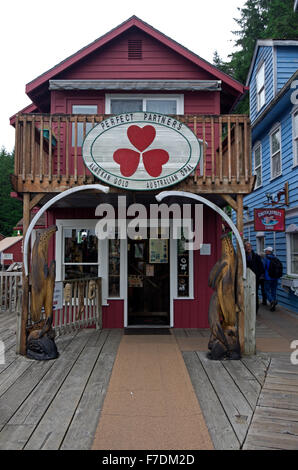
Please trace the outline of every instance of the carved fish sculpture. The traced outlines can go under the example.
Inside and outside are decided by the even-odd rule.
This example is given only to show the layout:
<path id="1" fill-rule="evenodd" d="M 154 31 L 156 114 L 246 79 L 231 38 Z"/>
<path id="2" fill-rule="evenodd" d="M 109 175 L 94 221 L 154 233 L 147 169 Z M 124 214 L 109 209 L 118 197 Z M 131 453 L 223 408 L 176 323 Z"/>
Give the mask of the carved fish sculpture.
<path id="1" fill-rule="evenodd" d="M 34 244 L 32 252 L 31 271 L 32 284 L 31 291 L 31 317 L 34 322 L 39 322 L 41 319 L 41 315 L 42 307 L 44 307 L 46 320 L 42 329 L 38 335 L 41 336 L 50 329 L 53 317 L 53 298 L 55 278 L 55 261 L 52 261 L 48 268 L 48 247 L 50 238 L 57 230 L 56 226 L 52 226 L 44 231 L 42 234 L 38 234 Z"/>
<path id="2" fill-rule="evenodd" d="M 237 314 L 239 310 L 236 300 L 236 292 L 235 288 L 236 282 L 236 272 L 237 260 L 234 248 L 230 237 L 227 235 L 222 237 L 222 254 L 221 258 L 212 269 L 209 276 L 208 285 L 215 290 L 211 298 L 209 308 L 209 323 L 211 330 L 211 335 L 208 347 L 211 349 L 211 357 L 213 352 L 213 357 L 218 359 L 225 354 L 238 349 L 239 345 L 237 329 L 236 325 L 237 321 Z"/>

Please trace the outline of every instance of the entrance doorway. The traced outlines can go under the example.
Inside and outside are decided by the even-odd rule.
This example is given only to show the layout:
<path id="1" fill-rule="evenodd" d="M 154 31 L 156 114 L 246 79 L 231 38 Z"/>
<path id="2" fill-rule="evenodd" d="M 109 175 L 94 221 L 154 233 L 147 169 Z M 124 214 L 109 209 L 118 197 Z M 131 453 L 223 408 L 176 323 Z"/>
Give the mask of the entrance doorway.
<path id="1" fill-rule="evenodd" d="M 128 240 L 128 326 L 170 326 L 170 267 L 169 239 L 152 239 L 133 240 Z"/>

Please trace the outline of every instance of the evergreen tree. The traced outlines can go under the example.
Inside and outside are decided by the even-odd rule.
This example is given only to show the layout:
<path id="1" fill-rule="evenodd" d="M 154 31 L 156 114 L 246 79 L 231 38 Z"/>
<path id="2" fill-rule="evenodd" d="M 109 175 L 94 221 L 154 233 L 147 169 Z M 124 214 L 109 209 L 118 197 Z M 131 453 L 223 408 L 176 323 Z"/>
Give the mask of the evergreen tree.
<path id="1" fill-rule="evenodd" d="M 240 18 L 234 20 L 240 28 L 232 33 L 237 37 L 235 44 L 236 50 L 229 55 L 230 60 L 226 62 L 222 62 L 217 52 L 214 55 L 214 65 L 226 72 L 242 83 L 245 83 L 252 58 L 257 39 L 298 39 L 298 14 L 293 11 L 293 0 L 247 0 L 242 8 L 238 8 L 240 14 Z M 248 113 L 248 97 L 240 104 L 235 111 Z"/>
<path id="2" fill-rule="evenodd" d="M 3 146 L 0 152 L 0 233 L 6 236 L 11 236 L 12 234 L 13 228 L 16 224 L 22 217 L 22 203 L 15 199 L 10 197 L 10 194 L 13 190 L 10 180 L 10 176 L 14 171 L 14 155 L 8 153 Z"/>

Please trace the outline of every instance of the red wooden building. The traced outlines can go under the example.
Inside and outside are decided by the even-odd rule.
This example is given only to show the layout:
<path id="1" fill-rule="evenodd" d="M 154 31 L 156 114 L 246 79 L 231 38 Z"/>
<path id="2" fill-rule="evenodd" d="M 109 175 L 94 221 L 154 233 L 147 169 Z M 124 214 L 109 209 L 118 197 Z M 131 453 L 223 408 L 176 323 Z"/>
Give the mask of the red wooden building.
<path id="1" fill-rule="evenodd" d="M 5 271 L 11 264 L 16 263 L 22 263 L 23 259 L 22 244 L 23 236 L 14 236 L 10 237 L 3 238 L 0 242 L 0 250 L 1 266 Z"/>
<path id="2" fill-rule="evenodd" d="M 205 204 L 203 213 L 204 231 L 203 245 L 196 251 L 185 251 L 182 244 L 171 238 L 159 243 L 140 237 L 123 240 L 98 240 L 94 230 L 99 217 L 94 214 L 99 203 L 111 204 L 117 212 L 119 195 L 125 198 L 127 208 L 134 203 L 142 203 L 146 207 L 157 202 L 154 196 L 166 189 L 200 195 L 220 209 L 229 206 L 238 211 L 238 229 L 242 233 L 242 197 L 251 191 L 253 182 L 250 165 L 250 126 L 247 116 L 231 114 L 234 107 L 245 92 L 245 87 L 200 57 L 136 17 L 132 17 L 114 29 L 58 64 L 26 85 L 26 92 L 33 104 L 11 118 L 11 123 L 16 129 L 16 145 L 14 189 L 24 199 L 24 221 L 29 225 L 29 213 L 37 203 L 41 207 L 63 191 L 85 185 L 100 183 L 110 188 L 108 194 L 88 190 L 72 194 L 54 203 L 47 211 L 48 225 L 56 224 L 58 230 L 51 246 L 51 257 L 56 259 L 56 282 L 85 278 L 100 277 L 102 281 L 102 327 L 152 326 L 161 325 L 173 327 L 199 328 L 208 327 L 208 308 L 211 291 L 208 286 L 208 273 L 220 256 L 220 240 L 222 220 L 217 211 Z M 171 135 L 179 140 L 183 129 L 196 137 L 201 155 L 199 164 L 188 168 L 183 178 L 165 177 L 153 167 L 143 152 L 153 140 L 150 135 L 146 145 L 137 144 L 138 135 L 130 140 L 139 153 L 130 146 L 128 153 L 115 156 L 111 166 L 119 173 L 119 163 L 123 178 L 115 178 L 107 167 L 101 170 L 84 155 L 84 136 L 91 136 L 95 128 L 107 131 L 104 135 L 106 140 L 99 149 L 104 162 L 109 159 L 108 140 L 120 139 L 121 119 L 129 121 L 125 126 L 156 128 L 174 149 Z M 130 186 L 131 166 L 126 169 L 126 157 L 137 165 L 141 154 L 147 170 L 147 190 Z M 158 129 L 165 114 L 168 118 L 164 125 L 170 134 L 163 134 Z M 98 141 L 96 135 L 93 142 L 89 142 L 91 150 Z M 185 201 L 176 197 L 173 201 L 181 205 Z M 164 254 L 162 262 L 157 262 L 155 257 Z M 177 169 L 181 167 L 178 156 L 176 160 Z"/>

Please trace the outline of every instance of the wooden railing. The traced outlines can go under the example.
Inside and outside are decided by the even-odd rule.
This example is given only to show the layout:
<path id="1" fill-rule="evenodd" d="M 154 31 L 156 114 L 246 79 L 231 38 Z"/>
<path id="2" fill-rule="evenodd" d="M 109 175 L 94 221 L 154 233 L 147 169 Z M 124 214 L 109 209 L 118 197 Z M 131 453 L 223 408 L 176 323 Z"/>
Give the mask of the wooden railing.
<path id="1" fill-rule="evenodd" d="M 87 131 L 107 117 L 103 115 L 80 115 L 18 114 L 16 121 L 15 167 L 13 181 L 15 189 L 20 192 L 57 192 L 79 184 L 93 183 L 95 179 L 84 164 L 81 153 L 81 142 Z M 207 192 L 250 192 L 252 183 L 250 150 L 251 146 L 250 123 L 249 118 L 244 115 L 185 115 L 175 117 L 191 128 L 198 138 L 203 141 L 203 157 L 197 169 L 187 183 L 198 187 L 198 191 Z"/>
<path id="2" fill-rule="evenodd" d="M 3 312 L 16 313 L 18 305 L 18 299 L 21 294 L 22 276 L 22 272 L 8 272 L 2 271 L 4 272 L 0 272 L 0 313 Z"/>
<path id="3" fill-rule="evenodd" d="M 55 332 L 59 335 L 65 334 L 77 329 L 93 326 L 97 328 L 102 328 L 102 307 L 101 284 L 101 278 L 81 278 L 62 281 L 62 304 L 53 307 L 53 321 L 52 325 Z M 29 315 L 27 326 L 30 328 L 33 324 Z"/>

